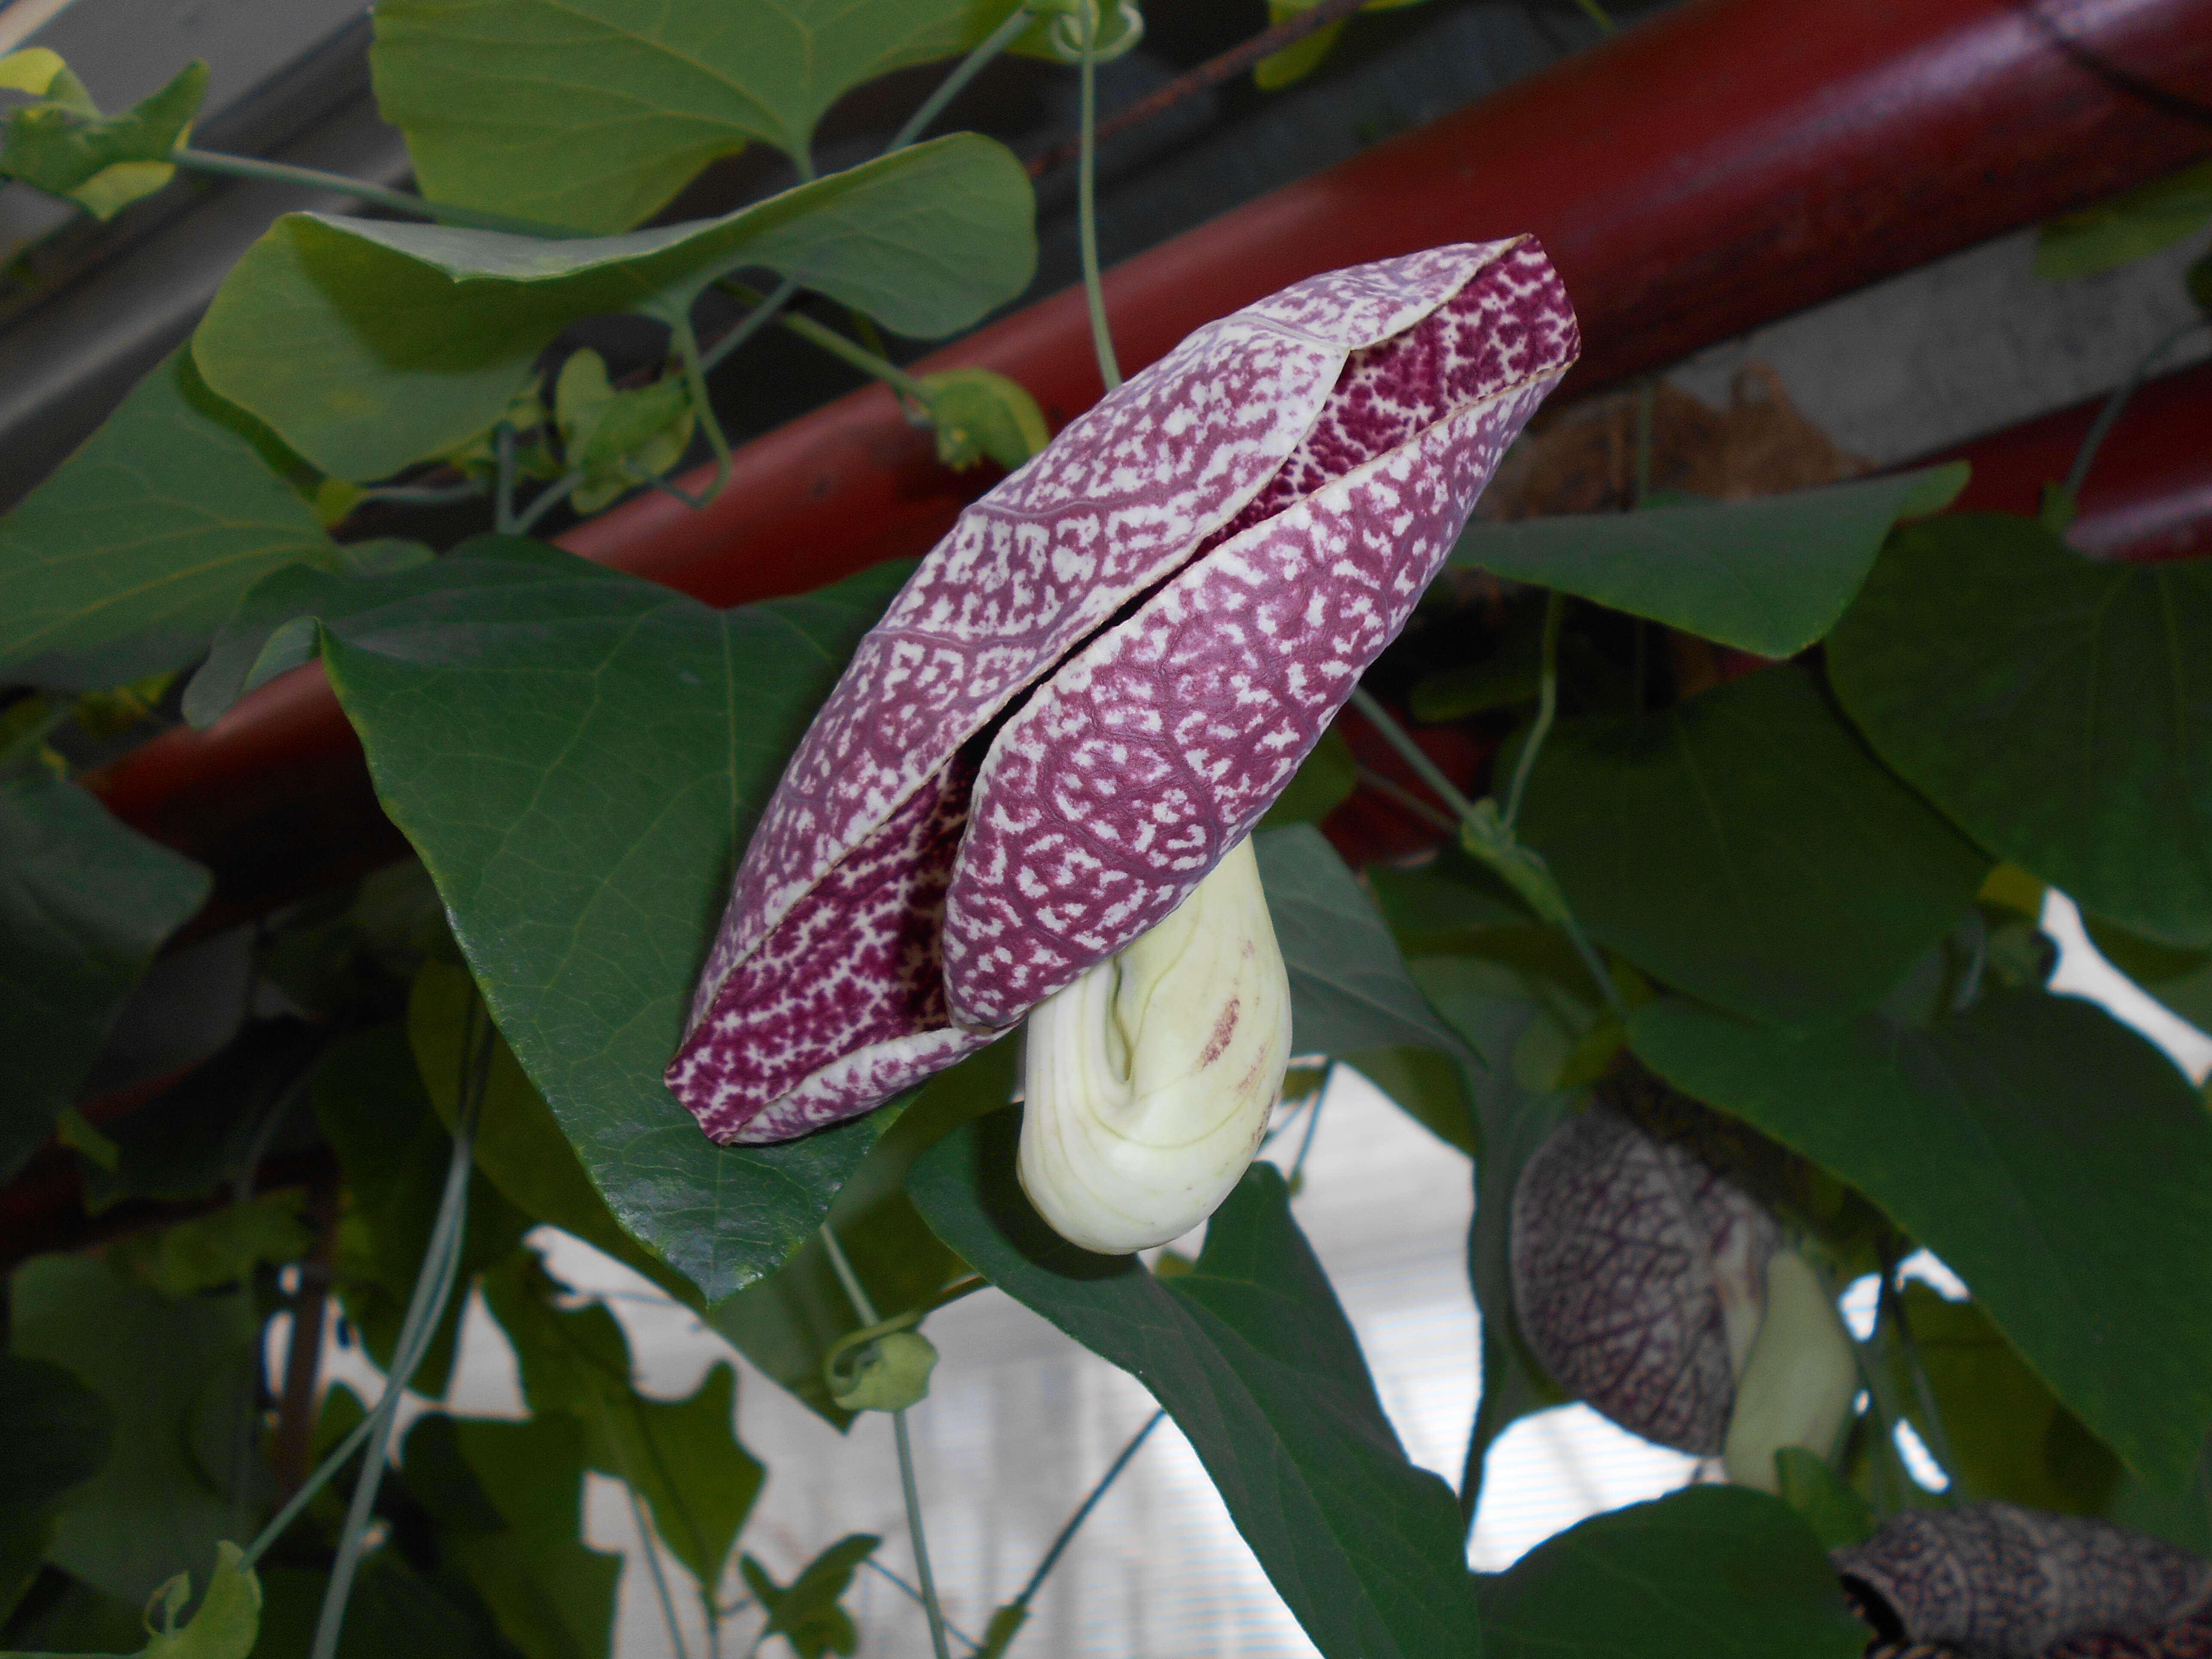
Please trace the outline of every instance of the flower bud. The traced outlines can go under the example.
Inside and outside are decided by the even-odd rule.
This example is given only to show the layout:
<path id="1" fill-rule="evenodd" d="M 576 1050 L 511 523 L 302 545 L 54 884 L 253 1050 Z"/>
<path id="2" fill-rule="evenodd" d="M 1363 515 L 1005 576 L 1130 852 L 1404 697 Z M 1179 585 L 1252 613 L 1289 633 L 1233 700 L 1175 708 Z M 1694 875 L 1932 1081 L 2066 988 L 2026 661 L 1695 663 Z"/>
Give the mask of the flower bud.
<path id="1" fill-rule="evenodd" d="M 1171 1241 L 1205 1219 L 1225 1199 L 1253 1158 L 1281 1087 L 1290 1054 L 1290 988 L 1249 839 L 1239 843 L 1165 920 L 1037 1006 L 1028 1016 L 1024 1115 L 1017 1165 L 1022 1186 L 1048 1224 L 1073 1243 L 1103 1254 L 1123 1254 Z"/>

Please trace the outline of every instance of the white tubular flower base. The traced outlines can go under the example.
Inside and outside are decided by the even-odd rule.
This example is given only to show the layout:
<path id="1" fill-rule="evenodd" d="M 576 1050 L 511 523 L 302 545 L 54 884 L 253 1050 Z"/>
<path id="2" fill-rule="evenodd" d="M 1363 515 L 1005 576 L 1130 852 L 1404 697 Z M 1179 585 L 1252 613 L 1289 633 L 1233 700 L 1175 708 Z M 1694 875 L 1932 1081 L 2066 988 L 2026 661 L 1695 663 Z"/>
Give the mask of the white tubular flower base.
<path id="1" fill-rule="evenodd" d="M 1238 843 L 1182 904 L 1153 928 L 1035 1008 L 1028 1017 L 1024 1115 L 1018 1164 L 1021 1184 L 1046 1221 L 1071 1242 L 1101 1254 L 1124 1254 L 1172 1241 L 1208 1217 L 1229 1194 L 1254 1157 L 1282 1085 L 1290 1052 L 1290 990 L 1249 840 Z"/>

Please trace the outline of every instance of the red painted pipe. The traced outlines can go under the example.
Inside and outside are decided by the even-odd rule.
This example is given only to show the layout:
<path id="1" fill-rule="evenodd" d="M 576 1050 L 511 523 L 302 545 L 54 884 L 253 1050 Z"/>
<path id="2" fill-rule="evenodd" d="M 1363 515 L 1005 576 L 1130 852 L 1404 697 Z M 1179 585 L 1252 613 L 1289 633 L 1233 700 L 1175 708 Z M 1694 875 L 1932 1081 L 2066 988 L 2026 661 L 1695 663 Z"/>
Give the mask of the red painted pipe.
<path id="1" fill-rule="evenodd" d="M 1115 267 L 1106 285 L 1124 365 L 1152 362 L 1193 327 L 1309 273 L 1453 240 L 1537 231 L 1573 292 L 1589 347 L 1576 380 L 1585 386 L 1673 361 L 1711 342 L 2212 154 L 2212 127 L 2186 112 L 2212 106 L 2212 0 L 1832 0 L 1811 11 L 1789 0 L 1690 0 L 1639 27 L 1492 98 L 1242 207 Z M 576 550 L 725 605 L 813 587 L 875 561 L 926 550 L 982 480 L 945 473 L 881 387 L 852 393 L 744 447 L 725 491 L 702 513 L 647 495 L 563 538 Z M 125 820 L 216 870 L 217 896 L 200 929 L 260 910 L 366 865 L 390 847 L 347 726 L 317 671 L 303 671 L 250 698 L 210 732 L 172 732 L 88 780 Z M 1020 379 L 1059 423 L 1099 395 L 1081 295 L 1069 291 L 981 331 L 921 365 L 983 364 Z"/>
<path id="2" fill-rule="evenodd" d="M 2067 538 L 2084 551 L 2130 561 L 2153 562 L 2212 554 L 2212 362 L 2148 383 L 2136 392 L 2100 450 L 2086 482 Z M 2036 513 L 2045 484 L 2063 479 L 2104 401 L 2099 398 L 1929 459 L 1965 459 L 1973 465 L 1972 478 L 1956 505 L 1960 509 Z"/>

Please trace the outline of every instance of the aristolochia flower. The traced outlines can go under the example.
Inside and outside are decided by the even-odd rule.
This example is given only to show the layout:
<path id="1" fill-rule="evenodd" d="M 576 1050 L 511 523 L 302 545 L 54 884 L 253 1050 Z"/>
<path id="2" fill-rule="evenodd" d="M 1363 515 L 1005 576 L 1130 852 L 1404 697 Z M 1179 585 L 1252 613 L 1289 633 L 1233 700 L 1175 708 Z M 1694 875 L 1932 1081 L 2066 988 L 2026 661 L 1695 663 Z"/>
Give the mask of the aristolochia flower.
<path id="1" fill-rule="evenodd" d="M 2001 1502 L 1983 1502 L 1948 1510 L 1909 1510 L 1890 1519 L 1866 1542 L 1834 1552 L 1832 1561 L 1885 1641 L 1936 1644 L 1983 1659 L 2069 1659 L 2203 1652 L 2207 1629 L 2184 1626 L 2212 1604 L 2212 1562 L 2156 1538 L 2091 1517 L 2053 1514 Z M 2176 1626 L 2170 1650 L 2155 1634 Z"/>
<path id="2" fill-rule="evenodd" d="M 1590 1109 L 1554 1131 L 1526 1164 L 1515 1186 L 1510 1265 L 1518 1322 L 1532 1350 L 1562 1386 L 1632 1432 L 1684 1451 L 1722 1457 L 1732 1482 L 1777 1491 L 1776 1451 L 1792 1445 L 1828 1457 L 1844 1428 L 1859 1385 L 1853 1352 L 1832 1297 L 1764 1207 L 1720 1170 L 1687 1135 L 1651 1133 L 1636 1116 L 1695 1121 L 1703 1109 L 1633 1068 L 1599 1084 Z"/>
<path id="3" fill-rule="evenodd" d="M 993 1040 L 1173 913 L 1249 831 L 1413 609 L 1508 444 L 1576 356 L 1579 340 L 1565 293 L 1533 239 L 1443 248 L 1308 279 L 1200 331 L 1070 425 L 1053 444 L 964 512 L 866 639 L 794 756 L 748 848 L 668 1083 L 718 1141 L 772 1142 L 860 1112 Z"/>

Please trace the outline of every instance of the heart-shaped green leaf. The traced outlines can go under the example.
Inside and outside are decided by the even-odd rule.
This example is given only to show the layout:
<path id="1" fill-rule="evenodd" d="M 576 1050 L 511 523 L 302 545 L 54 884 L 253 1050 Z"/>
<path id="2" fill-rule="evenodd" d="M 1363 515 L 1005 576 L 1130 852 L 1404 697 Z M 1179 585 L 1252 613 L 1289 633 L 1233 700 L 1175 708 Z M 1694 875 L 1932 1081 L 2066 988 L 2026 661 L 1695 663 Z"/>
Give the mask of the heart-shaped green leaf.
<path id="1" fill-rule="evenodd" d="M 655 213 L 707 163 L 757 138 L 779 147 L 808 170 L 812 132 L 823 112 L 848 89 L 893 70 L 963 52 L 990 33 L 1012 9 L 1007 0 L 390 0 L 376 8 L 372 64 L 380 112 L 404 133 L 422 187 L 429 198 L 601 232 L 624 230 Z"/>
<path id="2" fill-rule="evenodd" d="M 259 1325 L 249 1298 L 230 1296 L 173 1298 L 137 1281 L 99 1256 L 49 1254 L 23 1263 L 9 1279 L 10 1348 L 14 1354 L 59 1364 L 103 1400 L 113 1427 L 112 1450 L 98 1473 L 74 1490 L 59 1516 L 51 1561 L 135 1607 L 182 1569 L 203 1583 L 216 1560 L 219 1541 L 234 1533 L 247 1493 L 229 1491 L 240 1431 L 258 1420 L 255 1344 Z"/>
<path id="3" fill-rule="evenodd" d="M 1958 1273 L 2014 1348 L 2065 1405 L 2146 1479 L 2172 1486 L 2187 1480 L 2212 1422 L 2212 1115 L 2166 1056 L 2092 1004 L 2034 991 L 1989 996 L 1954 1019 L 1926 1030 L 1905 1029 L 1875 1016 L 1799 1036 L 1755 1027 L 1685 1001 L 1661 1001 L 1638 1010 L 1629 1023 L 1634 1051 L 1676 1087 L 1745 1120 L 1851 1183 Z"/>
<path id="4" fill-rule="evenodd" d="M 1489 1652 L 1510 1659 L 1857 1659 L 1870 1634 L 1850 1613 L 1827 1559 L 1805 1522 L 1782 1500 L 1743 1488 L 1705 1486 L 1597 1516 L 1537 1546 L 1504 1574 L 1480 1581 L 1484 1632 Z"/>
<path id="5" fill-rule="evenodd" d="M 1546 857 L 1585 927 L 1659 978 L 1748 1017 L 1796 1025 L 1870 1007 L 1960 919 L 1990 862 L 1869 755 L 1804 668 L 1778 664 L 1641 719 L 1562 722 L 1540 758 L 1528 789 L 1521 832 Z"/>
<path id="6" fill-rule="evenodd" d="M 671 591 L 532 543 L 482 538 L 434 565 L 380 579 L 389 602 L 324 621 L 320 641 L 325 671 L 363 741 L 380 799 L 422 854 L 495 1019 L 621 1224 L 716 1301 L 780 1263 L 818 1224 L 835 1194 L 895 1113 L 879 1112 L 792 1144 L 717 1148 L 662 1084 L 737 855 L 807 720 L 905 574 L 905 567 L 882 567 L 813 595 L 720 613 Z"/>
<path id="7" fill-rule="evenodd" d="M 1339 854 L 1312 825 L 1303 824 L 1263 833 L 1254 841 L 1272 920 L 1289 971 L 1292 998 L 1294 1051 L 1342 1056 L 1369 1048 L 1401 1045 L 1431 1048 L 1458 1059 L 1468 1056 L 1463 1043 L 1431 1008 L 1408 971 L 1388 925 Z"/>
<path id="8" fill-rule="evenodd" d="M 900 334 L 934 337 L 969 325 L 1028 284 L 1035 264 L 1034 198 L 1019 162 L 994 141 L 964 133 L 920 145 L 786 191 L 723 216 L 618 235 L 561 240 L 430 224 L 288 215 L 252 246 L 227 278 L 194 336 L 193 356 L 211 387 L 264 419 L 319 468 L 340 477 L 369 480 L 463 443 L 499 417 L 545 347 L 569 324 L 590 315 L 634 311 L 679 323 L 708 282 L 739 265 L 763 266 L 867 313 Z"/>
<path id="9" fill-rule="evenodd" d="M 1953 500 L 1967 479 L 1964 463 L 1917 472 L 1830 486 L 1743 502 L 1675 505 L 1628 514 L 1559 516 L 1507 523 L 1475 522 L 1463 533 L 1449 562 L 1562 591 L 1761 655 L 1789 657 L 1820 639 L 1846 611 L 1898 518 L 1936 512 Z"/>
<path id="10" fill-rule="evenodd" d="M 2058 886 L 2088 909 L 2163 944 L 2212 945 L 2212 559 L 2144 566 L 2089 562 L 2033 520 L 1978 514 L 1929 521 L 1897 537 L 1829 644 L 1830 672 L 1838 697 L 1882 758 L 1991 851 Z"/>
<path id="11" fill-rule="evenodd" d="M 195 59 L 164 86 L 131 110 L 110 118 L 88 112 L 80 82 L 54 58 L 57 71 L 43 89 L 46 100 L 10 112 L 0 145 L 0 173 L 76 202 L 104 221 L 125 206 L 167 185 L 175 167 L 165 158 L 181 143 L 207 92 L 208 66 Z M 15 57 L 29 58 L 38 49 Z"/>
<path id="12" fill-rule="evenodd" d="M 1446 1485 L 1408 1462 L 1382 1408 L 1350 1325 L 1290 1212 L 1285 1184 L 1273 1165 L 1255 1164 L 1212 1219 L 1195 1270 L 1162 1281 L 1134 1257 L 1096 1256 L 1054 1235 L 1023 1195 L 1013 1171 L 1019 1114 L 1006 1110 L 957 1132 L 921 1157 L 908 1178 L 908 1193 L 943 1241 L 1002 1289 L 1145 1383 L 1188 1435 L 1244 1538 L 1316 1645 L 1332 1659 L 1475 1659 L 1481 1650 L 1456 1508 Z"/>
<path id="13" fill-rule="evenodd" d="M 34 763 L 0 774 L 0 1179 L 11 1176 L 48 1136 L 91 1066 L 112 1022 L 167 936 L 196 911 L 209 890 L 207 872 L 117 822 L 91 794 Z"/>
<path id="14" fill-rule="evenodd" d="M 256 444 L 270 441 L 243 412 L 226 404 L 203 385 L 187 351 L 179 350 L 137 386 L 99 430 L 0 523 L 0 678 L 70 690 L 96 690 L 186 664 L 202 653 L 240 594 L 269 572 L 296 561 L 334 564 L 336 552 L 307 501 L 276 474 Z"/>

